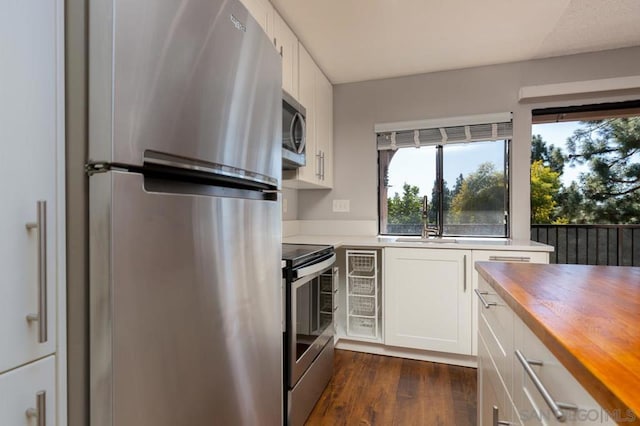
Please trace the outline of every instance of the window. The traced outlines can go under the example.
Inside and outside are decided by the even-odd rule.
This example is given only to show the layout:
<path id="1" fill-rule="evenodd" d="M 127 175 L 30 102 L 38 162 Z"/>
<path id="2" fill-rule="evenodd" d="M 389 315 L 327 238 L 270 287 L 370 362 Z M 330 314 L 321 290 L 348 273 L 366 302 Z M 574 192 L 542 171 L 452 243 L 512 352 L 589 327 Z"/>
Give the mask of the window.
<path id="1" fill-rule="evenodd" d="M 379 233 L 389 235 L 421 235 L 424 222 L 427 222 L 432 235 L 445 236 L 465 236 L 508 237 L 508 149 L 512 125 L 508 123 L 492 124 L 452 126 L 440 129 L 415 130 L 392 132 L 378 132 L 379 188 Z M 425 198 L 427 208 L 424 212 Z"/>
<path id="2" fill-rule="evenodd" d="M 640 266 L 640 250 L 633 250 L 640 240 L 640 101 L 629 101 L 533 110 L 531 157 L 531 239 L 555 246 L 555 250 L 550 259 L 552 263 L 617 265 L 622 266 Z"/>

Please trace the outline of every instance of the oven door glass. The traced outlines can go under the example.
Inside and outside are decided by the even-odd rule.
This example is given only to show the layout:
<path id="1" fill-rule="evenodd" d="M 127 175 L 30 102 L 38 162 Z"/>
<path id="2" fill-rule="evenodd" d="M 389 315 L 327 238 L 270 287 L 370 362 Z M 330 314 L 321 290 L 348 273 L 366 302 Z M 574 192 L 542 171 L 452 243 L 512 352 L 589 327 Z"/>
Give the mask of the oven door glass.
<path id="1" fill-rule="evenodd" d="M 333 335 L 333 313 L 334 299 L 333 270 L 330 268 L 320 274 L 316 274 L 310 279 L 302 279 L 294 282 L 291 289 L 291 314 L 292 320 L 290 334 L 290 359 L 295 360 L 291 365 L 291 387 L 297 382 L 306 369 L 320 352 L 326 343 Z"/>

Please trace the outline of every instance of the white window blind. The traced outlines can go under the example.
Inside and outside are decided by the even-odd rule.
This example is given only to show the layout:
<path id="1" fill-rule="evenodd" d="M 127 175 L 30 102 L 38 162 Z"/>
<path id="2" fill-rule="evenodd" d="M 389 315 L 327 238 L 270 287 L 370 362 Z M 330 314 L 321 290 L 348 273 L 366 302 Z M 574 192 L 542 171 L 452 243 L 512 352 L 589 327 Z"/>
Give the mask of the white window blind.
<path id="1" fill-rule="evenodd" d="M 503 113 L 501 114 L 493 114 L 472 116 L 456 117 L 441 119 L 379 124 L 375 126 L 377 137 L 377 150 L 394 150 L 399 148 L 441 145 L 452 143 L 495 140 L 512 138 L 512 113 Z"/>

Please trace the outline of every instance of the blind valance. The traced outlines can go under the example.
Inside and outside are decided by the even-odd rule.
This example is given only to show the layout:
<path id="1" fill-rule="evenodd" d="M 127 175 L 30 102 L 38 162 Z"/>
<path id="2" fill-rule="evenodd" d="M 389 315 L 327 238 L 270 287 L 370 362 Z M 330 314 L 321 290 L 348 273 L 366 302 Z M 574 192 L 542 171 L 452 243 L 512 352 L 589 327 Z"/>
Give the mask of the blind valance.
<path id="1" fill-rule="evenodd" d="M 377 135 L 377 150 L 393 150 L 404 147 L 413 147 L 440 145 L 451 143 L 469 142 L 508 139 L 512 138 L 513 130 L 511 112 L 501 114 L 495 114 L 459 117 L 453 117 L 444 119 L 426 120 L 407 122 L 378 124 L 374 127 Z"/>

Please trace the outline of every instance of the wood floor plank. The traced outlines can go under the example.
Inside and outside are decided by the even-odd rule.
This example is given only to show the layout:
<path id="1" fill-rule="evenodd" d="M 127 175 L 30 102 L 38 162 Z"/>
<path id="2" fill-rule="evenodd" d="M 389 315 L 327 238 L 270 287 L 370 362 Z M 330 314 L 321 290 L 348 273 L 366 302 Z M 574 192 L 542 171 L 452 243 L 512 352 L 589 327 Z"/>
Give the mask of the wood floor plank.
<path id="1" fill-rule="evenodd" d="M 336 350 L 334 368 L 334 376 L 319 400 L 306 423 L 310 426 L 323 425 L 421 425 L 471 426 L 476 424 L 476 369 L 340 350 Z"/>

